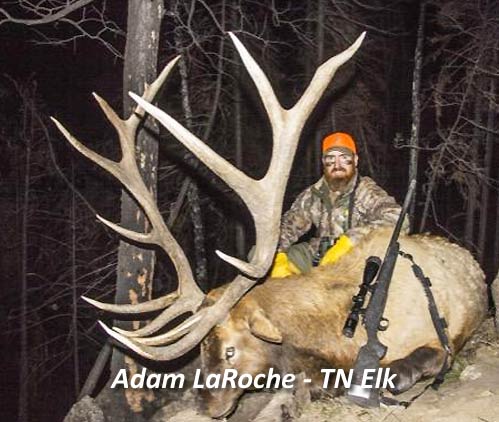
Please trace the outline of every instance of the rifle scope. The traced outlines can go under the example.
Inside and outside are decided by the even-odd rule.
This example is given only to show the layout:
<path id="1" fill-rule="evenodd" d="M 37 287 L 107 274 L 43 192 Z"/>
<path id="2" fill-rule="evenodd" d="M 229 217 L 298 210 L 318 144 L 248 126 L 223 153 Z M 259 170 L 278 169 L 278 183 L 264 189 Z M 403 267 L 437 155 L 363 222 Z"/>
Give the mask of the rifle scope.
<path id="1" fill-rule="evenodd" d="M 351 310 L 345 323 L 343 329 L 343 335 L 349 338 L 353 338 L 361 313 L 362 313 L 366 295 L 372 282 L 376 276 L 381 265 L 381 259 L 376 256 L 370 256 L 366 261 L 364 270 L 362 283 L 359 287 L 358 294 L 352 297 L 352 305 Z"/>

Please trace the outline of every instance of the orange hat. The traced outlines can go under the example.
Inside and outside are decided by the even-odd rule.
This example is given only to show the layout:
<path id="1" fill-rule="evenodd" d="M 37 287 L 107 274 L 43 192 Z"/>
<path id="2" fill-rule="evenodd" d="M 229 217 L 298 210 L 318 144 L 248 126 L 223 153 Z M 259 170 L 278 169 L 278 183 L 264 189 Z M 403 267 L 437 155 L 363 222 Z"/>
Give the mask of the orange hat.
<path id="1" fill-rule="evenodd" d="M 322 148 L 323 152 L 331 148 L 337 147 L 341 147 L 346 148 L 350 150 L 355 154 L 357 153 L 356 146 L 354 139 L 348 134 L 340 132 L 336 132 L 327 136 L 323 139 Z"/>

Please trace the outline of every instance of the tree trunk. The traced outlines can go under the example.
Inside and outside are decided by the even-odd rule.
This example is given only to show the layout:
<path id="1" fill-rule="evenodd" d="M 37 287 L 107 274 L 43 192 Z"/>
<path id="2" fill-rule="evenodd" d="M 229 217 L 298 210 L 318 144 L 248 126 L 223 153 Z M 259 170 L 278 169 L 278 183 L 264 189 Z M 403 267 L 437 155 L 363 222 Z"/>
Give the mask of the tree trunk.
<path id="1" fill-rule="evenodd" d="M 472 62 L 474 63 L 470 68 L 466 70 L 467 74 L 467 80 L 454 121 L 448 128 L 446 138 L 443 144 L 439 145 L 440 149 L 436 157 L 435 164 L 435 168 L 438 169 L 447 151 L 446 142 L 452 142 L 458 130 L 467 109 L 471 96 L 475 92 L 473 88 L 474 86 L 475 78 L 479 77 L 477 74 L 482 65 L 482 61 L 485 45 L 485 41 L 479 42 L 478 50 L 476 57 Z M 439 176 L 439 172 L 435 170 L 431 174 L 427 187 L 426 195 L 420 224 L 419 231 L 423 232 L 425 228 L 427 219 L 429 215 L 430 207 L 433 201 L 433 193 L 437 188 Z M 483 39 L 488 34 L 483 32 Z M 476 85 L 480 84 L 477 80 Z"/>
<path id="2" fill-rule="evenodd" d="M 244 164 L 243 157 L 244 156 L 243 149 L 242 114 L 242 107 L 241 86 L 238 84 L 241 77 L 241 65 L 234 65 L 234 133 L 236 167 L 241 170 Z M 236 242 L 236 256 L 244 259 L 246 252 L 246 240 L 243 221 L 237 220 L 235 224 Z M 239 7 L 233 9 L 233 14 L 232 18 L 235 23 L 239 15 L 238 12 L 241 8 L 239 1 Z M 238 63 L 239 55 L 234 48 L 234 56 L 233 54 L 234 63 Z M 237 26 L 241 28 L 241 24 Z"/>
<path id="3" fill-rule="evenodd" d="M 466 209 L 465 235 L 464 237 L 465 243 L 469 249 L 474 250 L 476 249 L 475 238 L 475 220 L 478 197 L 478 175 L 474 173 L 469 175 L 468 186 L 468 193 Z M 480 76 L 477 77 L 477 89 L 474 106 L 474 121 L 476 125 L 473 129 L 473 135 L 471 141 L 471 154 L 470 163 L 474 169 L 479 168 L 479 158 L 478 160 L 480 140 L 482 137 L 482 129 L 478 126 L 482 126 L 481 110 L 483 102 L 481 96 L 482 94 L 480 88 L 482 85 Z"/>
<path id="4" fill-rule="evenodd" d="M 475 182 L 476 175 L 469 175 L 470 179 L 468 182 L 468 191 L 466 205 L 466 213 L 465 228 L 464 239 L 465 243 L 470 250 L 475 250 L 474 240 L 475 236 L 475 215 L 477 203 L 478 189 L 476 181 Z M 471 147 L 472 149 L 470 163 L 477 164 L 478 156 L 478 150 L 477 139 L 473 139 Z"/>
<path id="5" fill-rule="evenodd" d="M 77 207 L 76 200 L 76 195 L 73 189 L 71 190 L 70 215 L 71 237 L 71 272 L 72 294 L 72 325 L 73 347 L 73 364 L 75 397 L 78 397 L 80 388 L 79 367 L 79 349 L 78 326 L 78 302 L 79 296 L 77 286 L 77 275 L 76 270 L 77 266 L 76 259 L 76 230 L 77 220 L 76 211 Z M 73 187 L 75 183 L 74 176 L 74 169 L 73 160 L 71 160 L 71 180 Z"/>
<path id="6" fill-rule="evenodd" d="M 28 405 L 28 371 L 29 373 L 28 362 L 27 314 L 28 266 L 28 225 L 30 197 L 31 157 L 33 122 L 32 115 L 33 109 L 25 103 L 30 99 L 22 97 L 24 113 L 23 116 L 23 131 L 22 136 L 25 143 L 25 162 L 23 192 L 22 204 L 21 243 L 21 292 L 20 335 L 19 384 L 18 417 L 19 422 L 27 422 L 29 418 Z"/>
<path id="7" fill-rule="evenodd" d="M 483 176 L 485 180 L 482 182 L 480 212 L 478 246 L 478 259 L 483 267 L 484 264 L 486 248 L 487 228 L 487 221 L 488 213 L 490 188 L 489 183 L 486 182 L 489 178 L 491 174 L 491 169 L 493 153 L 493 133 L 495 129 L 494 119 L 495 117 L 494 106 L 492 100 L 489 100 L 489 104 L 487 116 L 487 132 L 485 138 L 484 172 Z M 490 86 L 490 98 L 495 98 L 495 80 L 491 77 Z"/>
<path id="8" fill-rule="evenodd" d="M 305 156 L 303 168 L 305 169 L 306 181 L 307 185 L 312 183 L 315 178 L 315 170 L 316 166 L 315 161 L 316 155 L 315 151 L 316 149 L 316 135 L 314 135 L 313 142 L 307 143 L 305 149 Z M 306 54 L 305 63 L 305 77 L 307 81 L 311 80 L 313 76 L 313 70 L 315 67 L 315 53 L 313 49 L 307 49 L 304 53 Z M 313 1 L 307 2 L 307 11 L 306 16 L 310 18 L 306 22 L 306 34 L 312 38 L 314 37 L 313 32 L 315 28 L 313 18 L 316 7 Z"/>
<path id="9" fill-rule="evenodd" d="M 193 226 L 194 240 L 195 264 L 195 276 L 198 283 L 202 288 L 210 288 L 208 280 L 208 273 L 205 244 L 204 227 L 198 187 L 191 177 L 187 177 L 184 181 L 174 207 L 174 211 L 170 216 L 168 224 L 172 226 L 180 209 L 185 197 L 189 200 L 190 214 Z M 206 125 L 201 136 L 202 140 L 207 141 L 214 125 L 215 118 L 219 104 L 220 99 L 223 70 L 224 41 L 222 37 L 220 44 L 218 55 L 217 78 L 212 108 Z M 194 134 L 193 116 L 190 99 L 190 93 L 188 81 L 187 66 L 184 55 L 179 61 L 179 67 L 181 78 L 181 84 L 182 106 L 186 123 L 186 127 Z M 175 31 L 174 39 L 177 51 L 183 51 L 183 41 L 180 34 Z M 221 25 L 222 31 L 225 27 L 225 1 L 223 1 L 221 9 L 222 13 L 221 20 Z M 197 162 L 189 152 L 185 161 L 189 162 L 193 168 L 197 168 Z"/>
<path id="10" fill-rule="evenodd" d="M 205 286 L 207 278 L 207 268 L 203 222 L 200 203 L 199 190 L 197 185 L 193 179 L 189 177 L 189 187 L 187 191 L 187 198 L 189 202 L 190 215 L 193 226 L 194 242 L 195 267 L 194 271 L 197 282 L 202 286 Z M 184 53 L 179 62 L 179 67 L 181 78 L 181 88 L 182 106 L 187 129 L 194 134 L 193 115 L 190 100 L 190 95 L 187 71 L 186 55 Z M 175 44 L 178 52 L 183 50 L 182 41 L 179 34 L 176 30 L 175 35 Z M 191 163 L 193 167 L 197 167 L 197 161 L 193 158 L 191 153 L 187 153 L 186 160 Z"/>
<path id="11" fill-rule="evenodd" d="M 416 46 L 415 51 L 415 61 L 413 73 L 412 96 L 412 120 L 410 141 L 409 182 L 413 180 L 417 180 L 418 174 L 419 141 L 420 123 L 420 90 L 424 40 L 425 14 L 426 4 L 423 0 L 420 5 Z M 415 210 L 417 190 L 409 208 L 410 229 L 412 231 L 415 225 Z"/>
<path id="12" fill-rule="evenodd" d="M 324 56 L 324 29 L 325 7 L 325 0 L 318 0 L 317 7 L 317 24 L 316 28 L 317 48 L 317 65 L 323 64 Z M 322 173 L 322 139 L 320 131 L 317 131 L 315 135 L 315 140 L 314 144 L 315 148 L 314 152 L 315 170 L 315 181 Z M 335 116 L 334 107 L 330 110 L 330 115 L 333 128 L 335 128 Z"/>
<path id="13" fill-rule="evenodd" d="M 93 394 L 107 363 L 112 352 L 112 348 L 110 344 L 110 339 L 104 345 L 101 350 L 94 364 L 87 377 L 83 386 L 78 395 L 77 401 L 79 401 L 84 397 L 88 395 L 89 396 Z"/>
<path id="14" fill-rule="evenodd" d="M 150 83 L 155 79 L 157 72 L 157 62 L 160 28 L 163 15 L 163 2 L 159 0 L 128 0 L 127 36 L 123 80 L 123 113 L 125 117 L 129 116 L 135 105 L 128 96 L 128 90 L 142 95 L 146 83 Z M 155 253 L 151 249 L 145 250 L 120 240 L 118 256 L 116 295 L 116 303 L 139 303 L 150 299 L 151 297 L 155 258 Z M 136 154 L 141 163 L 140 169 L 146 185 L 156 194 L 158 151 L 157 139 L 149 133 L 158 134 L 157 126 L 149 120 L 147 130 L 139 130 L 136 141 Z M 121 200 L 121 225 L 126 228 L 140 232 L 148 232 L 148 222 L 141 210 L 127 192 L 123 190 Z M 154 397 L 153 393 L 135 389 L 131 389 L 123 392 L 127 410 L 123 415 L 116 414 L 116 420 L 137 420 L 133 415 L 143 411 L 143 401 L 151 401 Z M 136 361 L 119 349 L 115 348 L 112 355 L 111 370 L 111 382 L 121 368 L 126 368 L 131 376 L 141 369 Z M 116 323 L 118 327 L 129 330 L 139 328 L 139 321 L 121 321 Z"/>

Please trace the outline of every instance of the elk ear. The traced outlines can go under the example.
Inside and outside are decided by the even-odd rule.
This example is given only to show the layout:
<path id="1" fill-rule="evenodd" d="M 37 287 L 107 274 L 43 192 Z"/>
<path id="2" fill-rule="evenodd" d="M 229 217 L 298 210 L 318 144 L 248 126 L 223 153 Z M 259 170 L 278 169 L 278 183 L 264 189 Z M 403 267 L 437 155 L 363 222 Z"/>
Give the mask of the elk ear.
<path id="1" fill-rule="evenodd" d="M 249 326 L 251 333 L 262 340 L 274 343 L 282 343 L 282 337 L 281 333 L 278 328 L 274 326 L 261 309 L 259 309 L 253 312 L 249 320 Z"/>

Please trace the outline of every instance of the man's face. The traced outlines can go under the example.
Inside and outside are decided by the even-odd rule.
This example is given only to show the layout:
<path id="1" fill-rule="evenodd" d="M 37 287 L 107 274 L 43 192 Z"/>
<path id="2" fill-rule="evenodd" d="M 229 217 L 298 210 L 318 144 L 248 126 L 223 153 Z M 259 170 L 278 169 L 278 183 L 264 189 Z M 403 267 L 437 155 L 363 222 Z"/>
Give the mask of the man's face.
<path id="1" fill-rule="evenodd" d="M 322 158 L 324 176 L 331 188 L 340 188 L 348 183 L 355 174 L 358 161 L 357 155 L 347 149 L 335 149 L 337 148 L 325 151 Z"/>

